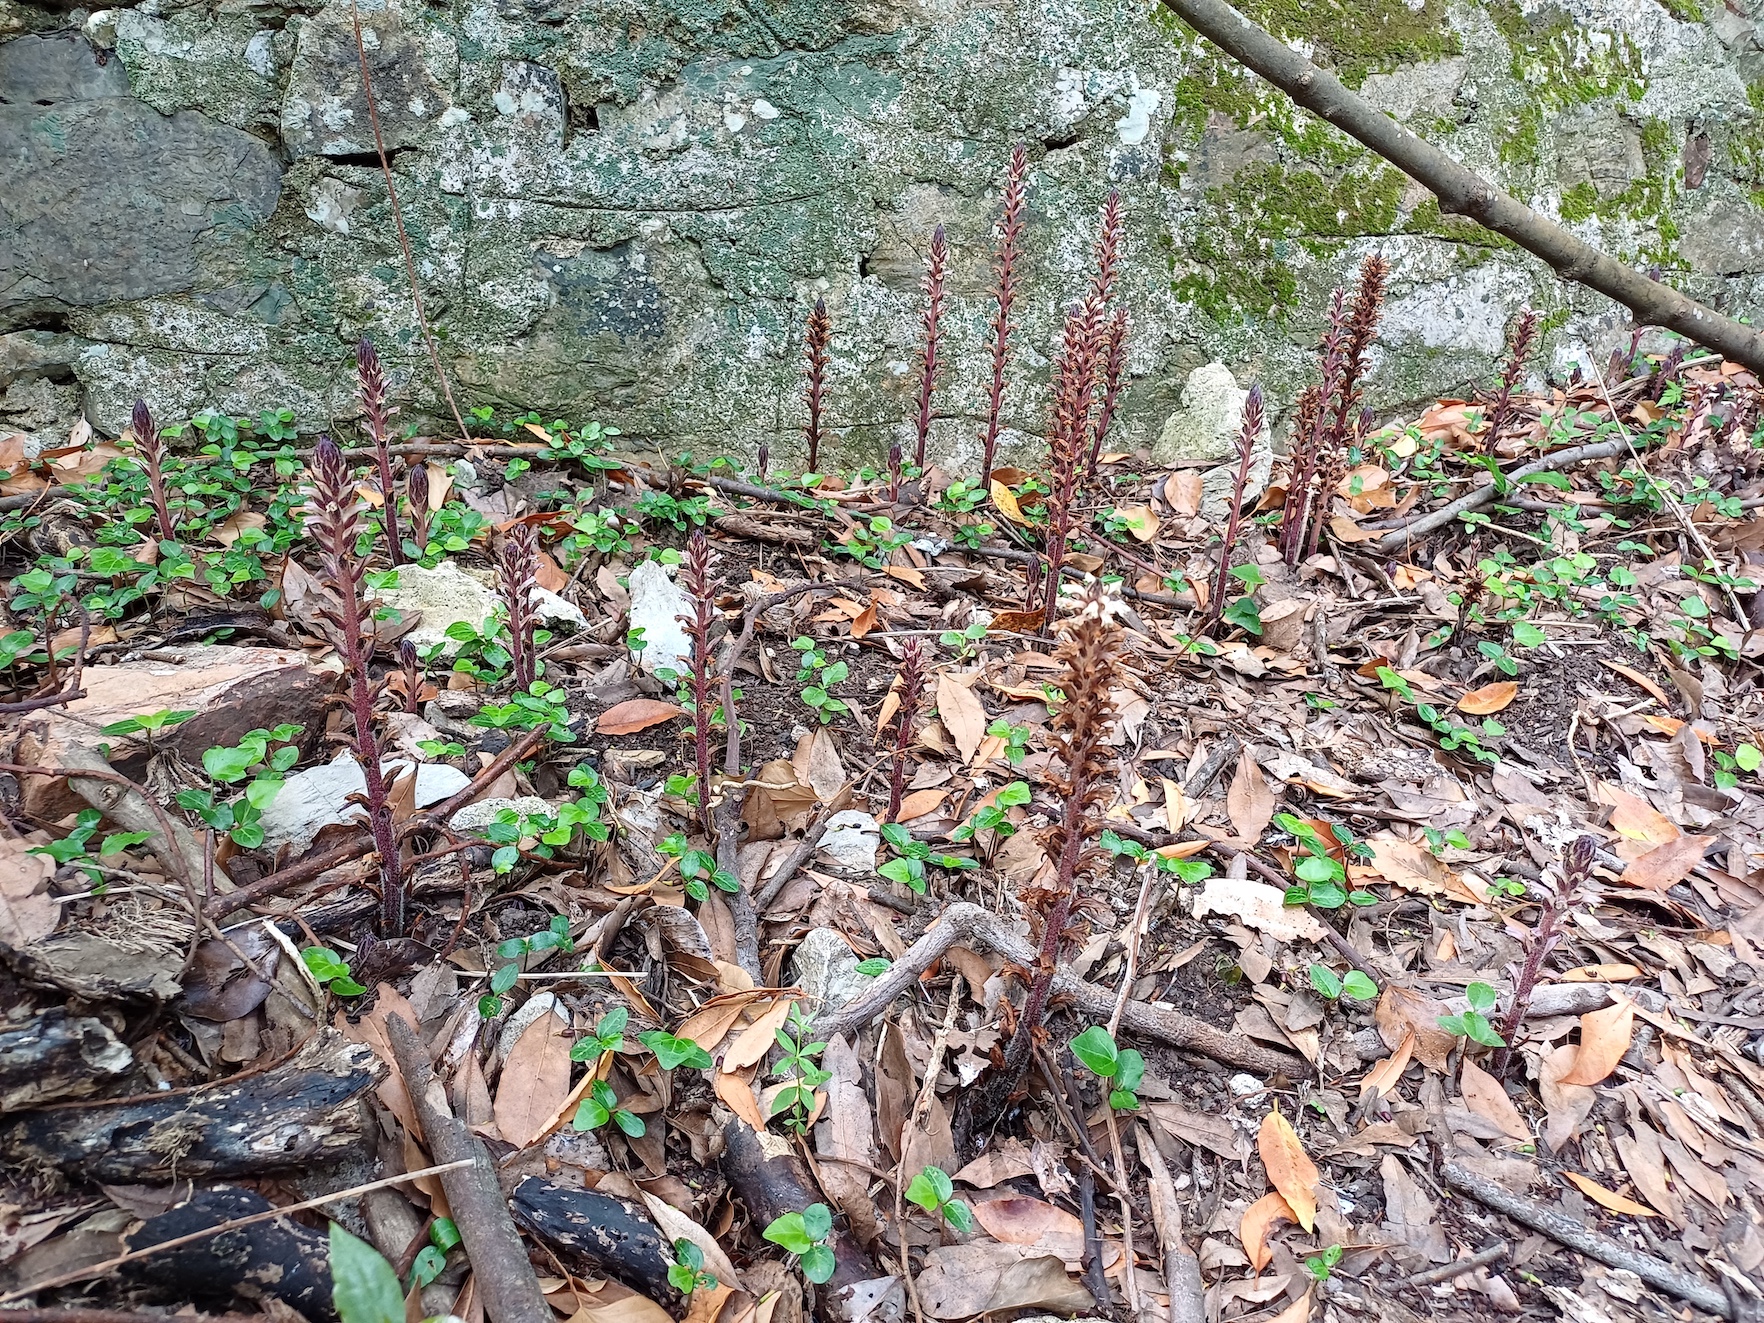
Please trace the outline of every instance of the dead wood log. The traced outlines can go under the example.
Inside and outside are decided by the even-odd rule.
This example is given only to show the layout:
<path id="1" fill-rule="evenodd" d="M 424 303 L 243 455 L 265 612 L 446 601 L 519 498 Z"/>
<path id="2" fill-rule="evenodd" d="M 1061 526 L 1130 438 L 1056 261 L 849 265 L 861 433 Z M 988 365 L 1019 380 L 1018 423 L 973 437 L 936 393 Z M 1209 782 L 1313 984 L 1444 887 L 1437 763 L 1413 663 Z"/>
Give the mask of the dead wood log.
<path id="1" fill-rule="evenodd" d="M 1764 374 L 1764 335 L 1613 259 L 1525 205 L 1424 140 L 1222 0 L 1163 0 L 1164 4 L 1233 59 L 1263 77 L 1298 104 L 1357 140 L 1435 193 L 1442 213 L 1462 215 L 1508 238 L 1549 265 L 1560 277 L 1592 288 L 1634 312 L 1637 323 L 1666 327 L 1753 370 Z"/>
<path id="2" fill-rule="evenodd" d="M 757 1132 L 741 1119 L 732 1116 L 723 1131 L 722 1171 L 744 1203 L 755 1226 L 761 1230 L 776 1218 L 823 1200 L 805 1165 L 785 1139 L 769 1132 Z M 832 1279 L 819 1287 L 818 1317 L 849 1323 L 898 1323 L 906 1310 L 905 1290 L 898 1276 L 885 1273 L 847 1231 L 836 1223 L 832 1243 L 836 1264 Z"/>
<path id="3" fill-rule="evenodd" d="M 224 1231 L 191 1244 L 174 1247 L 127 1265 L 127 1274 L 174 1292 L 180 1299 L 225 1302 L 241 1296 L 253 1300 L 272 1299 L 292 1307 L 314 1323 L 329 1323 L 337 1318 L 332 1302 L 332 1282 L 327 1235 L 286 1218 L 275 1218 Z M 232 1186 L 196 1191 L 189 1200 L 148 1221 L 126 1239 L 127 1250 L 140 1250 L 256 1213 L 267 1212 L 274 1206 L 257 1193 Z"/>
<path id="4" fill-rule="evenodd" d="M 326 1030 L 300 1055 L 274 1070 L 181 1093 L 150 1095 L 96 1104 L 74 1104 L 22 1113 L 0 1124 L 0 1154 L 8 1163 L 61 1171 L 97 1182 L 125 1183 L 257 1176 L 330 1164 L 372 1151 L 362 1096 L 376 1078 L 372 1051 Z"/>
<path id="5" fill-rule="evenodd" d="M 51 1007 L 22 1022 L 0 1025 L 0 1116 L 62 1100 L 89 1096 L 111 1079 L 134 1068 L 133 1055 L 105 1023 L 93 1017 L 73 1015 L 63 1007 Z"/>
<path id="6" fill-rule="evenodd" d="M 673 1259 L 672 1246 L 643 1209 L 628 1201 L 596 1191 L 563 1187 L 531 1176 L 514 1189 L 510 1206 L 517 1224 L 558 1254 L 566 1264 L 615 1278 L 653 1300 L 666 1301 L 677 1294 L 668 1282 L 667 1271 Z"/>

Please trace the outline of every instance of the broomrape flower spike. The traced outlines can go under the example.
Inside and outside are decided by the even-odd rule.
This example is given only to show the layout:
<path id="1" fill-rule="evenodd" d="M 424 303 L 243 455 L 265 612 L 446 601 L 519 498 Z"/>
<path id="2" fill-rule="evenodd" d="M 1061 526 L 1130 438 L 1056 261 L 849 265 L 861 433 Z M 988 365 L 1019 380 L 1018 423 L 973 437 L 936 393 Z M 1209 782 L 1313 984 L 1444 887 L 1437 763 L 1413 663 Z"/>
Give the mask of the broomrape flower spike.
<path id="1" fill-rule="evenodd" d="M 804 386 L 808 417 L 805 433 L 807 451 L 805 472 L 818 473 L 819 451 L 824 434 L 823 421 L 826 370 L 828 365 L 831 334 L 831 320 L 824 297 L 818 297 L 807 321 L 806 338 L 807 378 Z"/>
<path id="2" fill-rule="evenodd" d="M 983 454 L 980 474 L 982 490 L 989 483 L 1001 427 L 1001 415 L 1012 325 L 1011 320 L 1018 283 L 1017 269 L 1027 196 L 1028 155 L 1025 146 L 1019 142 L 1013 150 L 1004 188 L 998 255 L 996 261 L 995 310 L 991 323 L 991 350 L 992 366 L 986 427 L 982 435 Z"/>
<path id="3" fill-rule="evenodd" d="M 1234 475 L 1231 506 L 1219 553 L 1219 563 L 1202 633 L 1210 634 L 1216 631 L 1222 617 L 1232 575 L 1231 559 L 1241 525 L 1244 498 L 1253 466 L 1255 441 L 1264 426 L 1264 397 L 1260 382 L 1251 386 L 1245 402 L 1242 425 L 1237 438 L 1238 467 Z"/>
<path id="4" fill-rule="evenodd" d="M 683 585 L 692 604 L 692 614 L 680 616 L 691 645 L 691 683 L 696 784 L 700 825 L 708 838 L 714 831 L 714 815 L 711 800 L 711 754 L 710 735 L 715 705 L 712 693 L 716 680 L 712 665 L 710 635 L 715 616 L 708 536 L 701 527 L 689 539 L 682 575 Z"/>
<path id="5" fill-rule="evenodd" d="M 949 250 L 944 226 L 938 225 L 933 232 L 928 255 L 925 285 L 927 301 L 923 322 L 923 339 L 915 432 L 914 467 L 923 471 L 932 415 L 932 402 L 938 365 L 940 325 L 949 261 Z"/>
<path id="6" fill-rule="evenodd" d="M 326 614 L 342 636 L 341 656 L 349 684 L 348 704 L 354 732 L 353 750 L 363 773 L 369 829 L 377 852 L 381 891 L 381 930 L 384 937 L 406 935 L 406 897 L 388 784 L 382 769 L 383 749 L 374 727 L 374 711 L 379 689 L 369 675 L 374 639 L 362 629 L 372 610 L 362 600 L 365 566 L 354 553 L 361 520 L 359 503 L 344 455 L 334 441 L 324 435 L 317 446 L 312 463 L 314 513 L 311 526 L 337 606 Z"/>
<path id="7" fill-rule="evenodd" d="M 397 410 L 389 406 L 383 370 L 373 344 L 364 336 L 357 344 L 359 394 L 365 426 L 374 448 L 382 501 L 381 516 L 388 557 L 393 566 L 401 565 L 405 559 L 399 534 L 397 515 L 397 493 L 389 444 L 390 421 Z"/>
<path id="8" fill-rule="evenodd" d="M 511 657 L 511 677 L 517 693 L 527 691 L 538 677 L 534 634 L 537 616 L 537 539 L 531 524 L 521 523 L 511 527 L 506 534 L 499 563 L 499 585 L 508 616 L 509 649 Z"/>
<path id="9" fill-rule="evenodd" d="M 925 662 L 923 648 L 918 638 L 910 638 L 902 644 L 902 657 L 898 691 L 899 705 L 896 718 L 895 739 L 891 771 L 889 804 L 885 820 L 892 823 L 898 818 L 904 794 L 908 753 L 915 739 L 914 724 L 919 713 L 924 694 Z"/>
<path id="10" fill-rule="evenodd" d="M 147 473 L 151 498 L 160 540 L 165 543 L 175 541 L 173 520 L 169 510 L 164 480 L 166 449 L 163 437 L 144 400 L 138 398 L 133 407 L 130 426 Z"/>

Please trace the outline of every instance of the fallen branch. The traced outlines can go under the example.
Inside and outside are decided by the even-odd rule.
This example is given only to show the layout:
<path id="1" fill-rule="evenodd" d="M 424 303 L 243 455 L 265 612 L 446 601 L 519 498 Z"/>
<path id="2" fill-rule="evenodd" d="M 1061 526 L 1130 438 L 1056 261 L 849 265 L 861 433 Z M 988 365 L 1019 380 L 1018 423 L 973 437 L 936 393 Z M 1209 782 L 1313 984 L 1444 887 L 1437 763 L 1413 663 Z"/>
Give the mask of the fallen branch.
<path id="1" fill-rule="evenodd" d="M 482 1144 L 451 1112 L 442 1086 L 414 1029 L 396 1014 L 386 1018 L 387 1037 L 430 1154 L 448 1167 L 440 1180 L 474 1270 L 474 1280 L 491 1323 L 553 1323 L 553 1313 L 542 1292 L 497 1179 L 496 1170 Z"/>
<path id="2" fill-rule="evenodd" d="M 1706 1279 L 1688 1274 L 1653 1256 L 1632 1249 L 1588 1228 L 1583 1222 L 1514 1192 L 1458 1163 L 1448 1160 L 1440 1168 L 1444 1181 L 1481 1204 L 1606 1265 L 1633 1272 L 1644 1281 L 1707 1312 L 1725 1318 L 1735 1319 L 1737 1311 L 1725 1292 Z"/>
<path id="3" fill-rule="evenodd" d="M 1387 553 L 1401 550 L 1414 540 L 1450 523 L 1460 515 L 1489 503 L 1499 496 L 1499 484 L 1491 481 L 1443 506 L 1386 533 L 1373 544 L 1378 551 Z M 1502 475 L 1509 486 L 1532 474 L 1555 471 L 1582 461 L 1615 457 L 1628 451 L 1628 442 L 1619 440 L 1596 443 L 1554 452 Z"/>
<path id="4" fill-rule="evenodd" d="M 869 992 L 833 1014 L 816 1020 L 816 1033 L 825 1036 L 855 1033 L 883 1013 L 953 946 L 960 944 L 980 945 L 1023 967 L 1034 967 L 1039 957 L 1028 941 L 1006 927 L 1000 919 L 973 903 L 959 902 L 946 908 L 935 926 L 875 980 Z M 1120 1020 L 1129 1030 L 1266 1076 L 1281 1075 L 1296 1078 L 1311 1075 L 1311 1067 L 1300 1056 L 1263 1046 L 1178 1011 L 1129 1000 Z M 1070 999 L 1090 1022 L 1105 1023 L 1114 1012 L 1116 993 L 1059 972 L 1051 984 L 1054 995 Z"/>
<path id="5" fill-rule="evenodd" d="M 531 1176 L 516 1186 L 509 1202 L 516 1222 L 572 1267 L 585 1268 L 592 1276 L 612 1276 L 655 1301 L 671 1299 L 675 1293 L 666 1276 L 674 1257 L 673 1248 L 644 1209 L 632 1202 L 596 1191 L 559 1186 Z"/>
<path id="6" fill-rule="evenodd" d="M 1513 241 L 1549 265 L 1559 276 L 1594 289 L 1633 311 L 1638 324 L 1666 327 L 1753 370 L 1764 374 L 1764 335 L 1613 259 L 1513 198 L 1415 134 L 1222 0 L 1163 0 L 1166 6 L 1238 62 L 1257 73 L 1296 102 L 1366 146 L 1435 193 L 1442 213 L 1464 216 Z"/>
<path id="7" fill-rule="evenodd" d="M 0 1153 L 13 1165 L 55 1169 L 96 1182 L 122 1183 L 214 1178 L 254 1178 L 285 1171 L 304 1171 L 358 1157 L 372 1149 L 358 1099 L 373 1084 L 372 1053 L 327 1031 L 306 1052 L 272 1071 L 222 1082 L 182 1094 L 148 1095 L 112 1102 L 63 1105 L 14 1115 L 0 1129 Z"/>
<path id="8" fill-rule="evenodd" d="M 1489 1266 L 1502 1259 L 1510 1252 L 1510 1244 L 1505 1240 L 1499 1240 L 1470 1257 L 1461 1259 L 1414 1274 L 1404 1280 L 1403 1285 L 1409 1289 L 1440 1284 Z"/>

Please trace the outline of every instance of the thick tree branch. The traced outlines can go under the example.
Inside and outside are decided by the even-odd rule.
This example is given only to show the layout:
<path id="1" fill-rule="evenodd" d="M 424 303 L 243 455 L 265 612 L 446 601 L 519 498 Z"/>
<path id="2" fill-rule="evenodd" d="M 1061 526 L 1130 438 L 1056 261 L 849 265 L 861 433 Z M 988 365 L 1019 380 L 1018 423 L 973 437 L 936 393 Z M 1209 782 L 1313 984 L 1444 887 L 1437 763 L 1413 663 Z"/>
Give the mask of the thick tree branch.
<path id="1" fill-rule="evenodd" d="M 1443 213 L 1462 215 L 1511 240 L 1549 265 L 1562 278 L 1584 284 L 1632 310 L 1639 322 L 1668 328 L 1757 372 L 1764 372 L 1764 334 L 1722 315 L 1608 256 L 1486 181 L 1441 150 L 1422 140 L 1335 78 L 1238 13 L 1224 0 L 1163 0 L 1170 9 L 1235 60 L 1254 71 L 1300 105 L 1345 132 L 1435 193 Z"/>

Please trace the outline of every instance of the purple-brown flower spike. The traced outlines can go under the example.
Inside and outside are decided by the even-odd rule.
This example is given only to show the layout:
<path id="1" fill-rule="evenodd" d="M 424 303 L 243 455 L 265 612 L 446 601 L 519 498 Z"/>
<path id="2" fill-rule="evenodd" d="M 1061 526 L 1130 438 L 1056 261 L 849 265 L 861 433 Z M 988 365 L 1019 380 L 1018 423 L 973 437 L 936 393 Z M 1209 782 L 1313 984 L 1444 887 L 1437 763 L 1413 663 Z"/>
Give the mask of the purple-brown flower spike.
<path id="1" fill-rule="evenodd" d="M 1230 584 L 1231 558 L 1241 524 L 1245 494 L 1253 466 L 1255 442 L 1264 425 L 1264 399 L 1261 385 L 1257 383 L 1251 386 L 1245 402 L 1241 427 L 1236 441 L 1239 464 L 1235 474 L 1231 506 L 1219 553 L 1220 557 L 1211 598 L 1207 605 L 1203 634 L 1213 632 L 1221 618 Z"/>
<path id="2" fill-rule="evenodd" d="M 357 344 L 357 357 L 360 398 L 367 431 L 375 449 L 382 503 L 381 514 L 388 556 L 393 566 L 404 564 L 404 559 L 397 521 L 397 494 L 389 445 L 390 419 L 396 411 L 389 406 L 382 367 L 371 341 L 364 336 Z"/>
<path id="3" fill-rule="evenodd" d="M 1117 410 L 1125 376 L 1127 333 L 1130 325 L 1125 308 L 1118 308 L 1114 314 L 1106 331 L 1105 348 L 1102 358 L 1102 397 L 1092 435 L 1085 477 L 1087 481 L 1094 480 L 1112 420 Z"/>
<path id="4" fill-rule="evenodd" d="M 419 556 L 427 555 L 428 532 L 431 513 L 429 506 L 430 500 L 430 480 L 427 464 L 415 463 L 408 469 L 406 477 L 407 496 L 412 527 L 412 540 Z"/>
<path id="5" fill-rule="evenodd" d="M 525 693 L 539 676 L 534 636 L 537 618 L 537 537 L 531 524 L 519 523 L 508 529 L 504 539 L 499 566 L 499 583 L 507 615 L 512 678 L 517 691 Z"/>
<path id="6" fill-rule="evenodd" d="M 826 371 L 828 366 L 831 334 L 831 320 L 824 297 L 818 297 L 808 319 L 806 337 L 807 374 L 805 388 L 808 419 L 805 434 L 807 448 L 806 471 L 812 473 L 818 472 L 819 452 L 824 433 L 823 422 Z"/>
<path id="7" fill-rule="evenodd" d="M 424 669 L 416 646 L 412 640 L 406 638 L 400 641 L 399 654 L 401 668 L 403 673 L 405 708 L 408 713 L 415 714 L 420 712 L 422 688 L 425 681 Z"/>
<path id="8" fill-rule="evenodd" d="M 759 483 L 763 485 L 766 480 L 769 464 L 769 444 L 762 441 L 758 447 L 757 456 L 757 474 Z"/>
<path id="9" fill-rule="evenodd" d="M 380 687 L 369 676 L 374 640 L 362 630 L 373 609 L 362 600 L 365 567 L 354 551 L 361 526 L 360 506 L 349 467 L 339 447 L 326 435 L 316 446 L 311 467 L 313 480 L 312 515 L 308 523 L 320 550 L 322 565 L 338 604 L 331 617 L 341 636 L 340 652 L 349 688 L 348 703 L 354 732 L 353 749 L 363 774 L 369 830 L 376 847 L 381 886 L 381 936 L 406 936 L 407 900 L 390 797 L 390 786 L 382 768 L 382 747 L 374 727 L 374 710 Z"/>
<path id="10" fill-rule="evenodd" d="M 710 738 L 715 702 L 712 693 L 716 678 L 712 664 L 710 635 L 715 617 L 714 601 L 715 587 L 711 572 L 709 539 L 702 527 L 689 538 L 680 579 L 692 606 L 692 614 L 680 616 L 691 645 L 691 680 L 696 787 L 701 825 L 707 837 L 714 832 L 714 807 L 711 801 L 711 763 Z"/>
<path id="11" fill-rule="evenodd" d="M 925 284 L 927 302 L 923 322 L 923 338 L 915 435 L 914 466 L 923 471 L 932 416 L 932 405 L 938 362 L 940 323 L 949 263 L 949 251 L 944 226 L 938 225 L 933 232 L 929 251 Z"/>
<path id="12" fill-rule="evenodd" d="M 151 498 L 160 539 L 166 541 L 174 541 L 174 527 L 168 504 L 164 479 L 164 464 L 166 448 L 161 433 L 144 399 L 137 399 L 131 413 L 131 430 L 148 475 Z"/>
<path id="13" fill-rule="evenodd" d="M 1112 190 L 1104 204 L 1094 256 L 1094 275 L 1089 297 L 1100 307 L 1105 307 L 1113 295 L 1125 233 L 1125 229 L 1121 198 L 1118 190 Z"/>
<path id="14" fill-rule="evenodd" d="M 1011 321 L 1018 281 L 1017 267 L 1026 211 L 1028 157 L 1025 147 L 1019 143 L 1013 150 L 1003 194 L 1003 212 L 996 265 L 995 310 L 991 323 L 992 365 L 987 421 L 983 436 L 983 456 L 980 474 L 983 487 L 990 478 L 1001 428 L 1002 403 L 1008 357 L 1008 341 L 1013 327 Z"/>
<path id="15" fill-rule="evenodd" d="M 925 656 L 920 640 L 910 637 L 902 645 L 895 733 L 895 746 L 892 759 L 889 805 L 884 821 L 897 821 L 904 794 L 907 755 L 915 740 L 915 722 L 923 699 L 925 675 Z"/>

